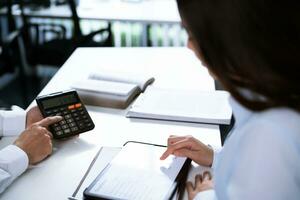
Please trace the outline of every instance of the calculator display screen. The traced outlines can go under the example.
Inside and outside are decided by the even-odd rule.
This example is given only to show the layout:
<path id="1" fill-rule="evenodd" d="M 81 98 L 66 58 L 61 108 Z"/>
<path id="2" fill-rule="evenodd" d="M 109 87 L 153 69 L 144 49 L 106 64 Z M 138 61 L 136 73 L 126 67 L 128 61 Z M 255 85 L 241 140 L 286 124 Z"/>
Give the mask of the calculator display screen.
<path id="1" fill-rule="evenodd" d="M 73 94 L 68 94 L 70 95 L 66 95 L 58 97 L 52 98 L 45 100 L 42 102 L 44 109 L 45 109 L 61 106 L 69 104 L 73 104 L 78 102 L 78 101 L 77 97 Z"/>

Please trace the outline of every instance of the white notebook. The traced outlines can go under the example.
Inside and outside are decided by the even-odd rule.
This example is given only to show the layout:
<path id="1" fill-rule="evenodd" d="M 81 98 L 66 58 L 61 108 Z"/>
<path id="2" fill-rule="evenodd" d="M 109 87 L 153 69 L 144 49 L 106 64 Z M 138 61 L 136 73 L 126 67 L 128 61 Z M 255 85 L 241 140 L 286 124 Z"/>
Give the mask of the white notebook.
<path id="1" fill-rule="evenodd" d="M 198 91 L 176 90 L 161 89 L 152 87 L 149 87 L 145 93 L 141 94 L 133 104 L 127 113 L 127 117 L 155 119 L 177 121 L 202 123 L 223 124 L 230 124 L 232 114 L 232 110 L 229 104 L 229 93 L 225 91 L 218 91 L 204 92 Z"/>
<path id="2" fill-rule="evenodd" d="M 75 89 L 76 89 L 81 99 L 85 104 L 90 105 L 119 108 L 126 108 L 137 95 L 145 90 L 149 84 L 153 83 L 154 78 L 150 76 L 144 76 L 140 74 L 125 73 L 117 72 L 110 72 L 102 71 L 97 73 L 91 73 L 87 79 L 75 82 L 70 86 Z"/>

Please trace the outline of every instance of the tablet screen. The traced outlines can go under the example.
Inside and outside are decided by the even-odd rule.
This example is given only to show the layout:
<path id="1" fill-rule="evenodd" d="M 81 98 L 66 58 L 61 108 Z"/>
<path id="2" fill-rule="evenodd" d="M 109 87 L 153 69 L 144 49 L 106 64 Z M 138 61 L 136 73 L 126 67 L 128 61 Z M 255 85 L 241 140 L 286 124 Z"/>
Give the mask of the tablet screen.
<path id="1" fill-rule="evenodd" d="M 90 189 L 89 193 L 93 195 L 110 199 L 166 199 L 169 192 L 174 186 L 175 180 L 186 160 L 186 158 L 170 156 L 162 162 L 159 158 L 165 150 L 165 147 L 135 143 L 128 143 L 101 174 Z"/>

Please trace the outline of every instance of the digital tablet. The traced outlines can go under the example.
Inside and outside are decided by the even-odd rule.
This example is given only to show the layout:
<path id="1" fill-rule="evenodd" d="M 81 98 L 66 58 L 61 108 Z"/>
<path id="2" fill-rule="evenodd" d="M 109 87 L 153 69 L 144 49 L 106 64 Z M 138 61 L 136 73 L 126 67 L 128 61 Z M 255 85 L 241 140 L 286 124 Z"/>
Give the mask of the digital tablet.
<path id="1" fill-rule="evenodd" d="M 130 199 L 134 200 L 147 199 L 171 199 L 175 193 L 176 189 L 180 182 L 185 180 L 191 161 L 191 160 L 184 157 L 176 157 L 172 155 L 162 162 L 159 158 L 166 149 L 165 146 L 136 142 L 127 142 L 118 155 L 113 159 L 84 192 L 85 199 L 95 200 L 102 199 Z"/>

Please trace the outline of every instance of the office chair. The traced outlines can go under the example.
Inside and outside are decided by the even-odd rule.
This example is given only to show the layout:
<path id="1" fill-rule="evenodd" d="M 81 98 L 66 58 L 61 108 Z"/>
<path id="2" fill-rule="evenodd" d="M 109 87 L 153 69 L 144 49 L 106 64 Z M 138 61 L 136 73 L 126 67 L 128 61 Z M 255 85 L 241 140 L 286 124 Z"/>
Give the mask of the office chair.
<path id="1" fill-rule="evenodd" d="M 22 99 L 22 103 L 26 106 L 29 102 L 27 98 L 27 85 L 26 78 L 24 72 L 24 66 L 22 65 L 21 58 L 20 50 L 19 46 L 18 39 L 20 36 L 20 31 L 16 30 L 5 36 L 4 37 L 4 38 L 5 39 L 1 40 L 0 63 L 0 76 L 2 76 L 6 74 L 17 74 L 16 78 L 20 79 L 19 80 L 19 90 L 15 92 L 21 92 Z M 0 101 L 1 103 L 0 107 L 4 106 L 2 101 Z M 5 104 L 6 107 L 9 104 Z"/>
<path id="2" fill-rule="evenodd" d="M 6 73 L 13 73 L 15 70 L 15 65 L 20 61 L 18 56 L 15 57 L 18 59 L 14 59 L 15 55 L 15 50 L 17 47 L 17 40 L 20 35 L 20 33 L 16 28 L 13 18 L 12 13 L 11 6 L 7 9 L 6 13 L 5 18 L 7 22 L 7 29 L 9 34 L 5 36 L 1 35 L 0 40 L 1 49 L 0 54 L 0 75 L 2 75 Z M 9 3 L 8 1 L 6 2 L 5 1 L 2 3 Z M 3 6 L 7 6 L 7 4 L 5 5 L 1 5 Z"/>
<path id="3" fill-rule="evenodd" d="M 0 61 L 0 76 L 7 73 L 13 73 L 15 69 L 14 68 L 14 61 L 12 58 L 11 45 L 13 38 L 14 39 L 13 37 L 9 35 L 6 39 L 2 40 L 1 41 Z M 12 39 L 10 39 L 11 37 Z"/>
<path id="4" fill-rule="evenodd" d="M 75 0 L 67 0 L 68 5 L 71 11 L 71 18 L 74 29 L 71 39 L 66 37 L 66 29 L 63 25 L 44 23 L 32 23 L 29 16 L 25 13 L 26 2 L 23 0 L 19 0 L 19 3 L 21 11 L 21 17 L 23 24 L 22 31 L 23 29 L 23 38 L 25 46 L 26 52 L 27 63 L 33 66 L 40 65 L 50 65 L 60 67 L 67 60 L 74 50 L 78 47 L 107 47 L 113 45 L 113 41 L 110 23 L 107 28 L 105 28 L 91 33 L 87 35 L 83 35 L 80 26 L 80 20 L 77 13 Z M 104 39 L 99 42 L 94 41 L 94 37 L 99 35 Z M 54 39 L 46 40 L 46 34 L 51 33 L 54 37 Z"/>

